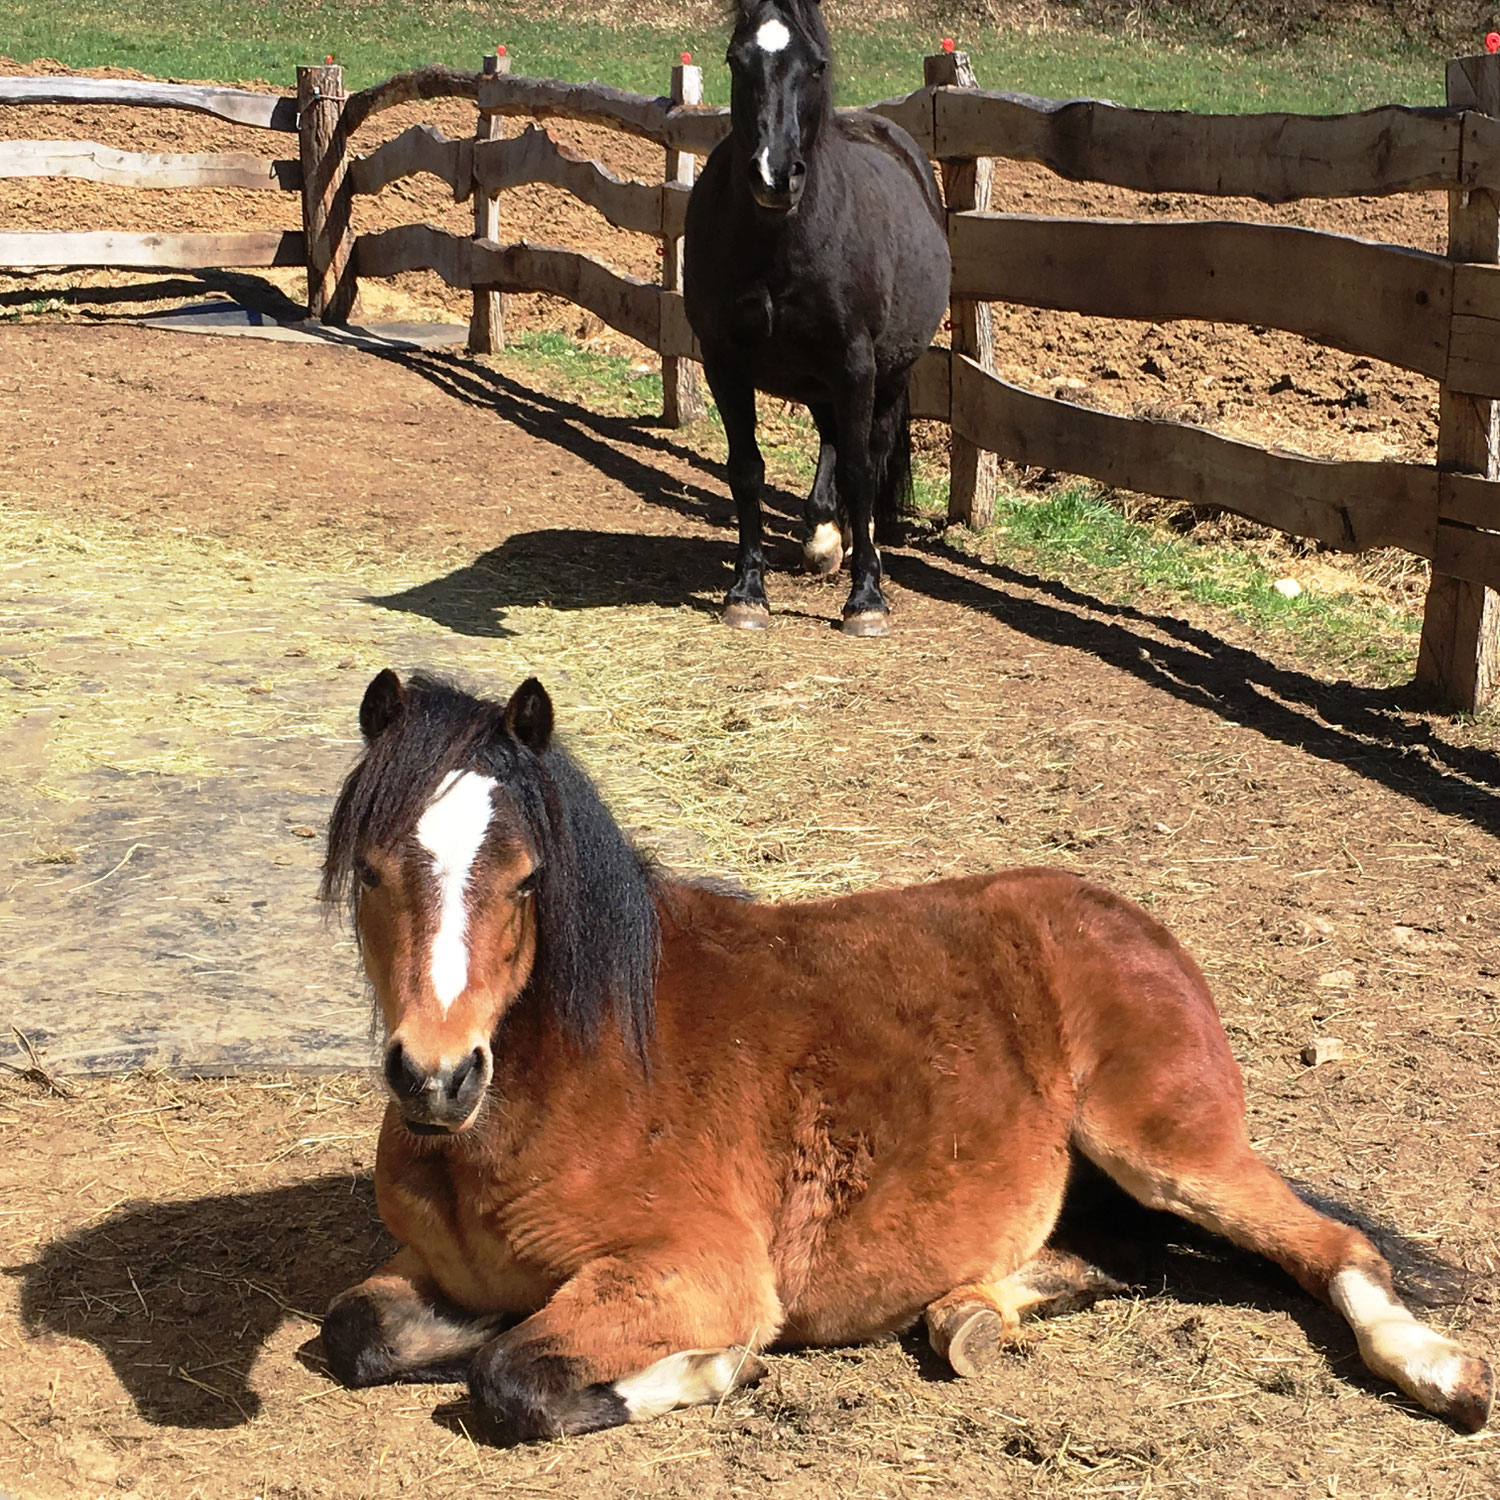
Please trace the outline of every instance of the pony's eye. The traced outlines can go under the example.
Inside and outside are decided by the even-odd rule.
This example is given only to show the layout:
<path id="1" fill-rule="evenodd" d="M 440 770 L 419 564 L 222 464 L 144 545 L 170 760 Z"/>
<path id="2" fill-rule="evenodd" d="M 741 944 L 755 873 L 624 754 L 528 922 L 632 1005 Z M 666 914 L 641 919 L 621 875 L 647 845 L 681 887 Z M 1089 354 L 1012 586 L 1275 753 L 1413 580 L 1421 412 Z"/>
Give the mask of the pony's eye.
<path id="1" fill-rule="evenodd" d="M 532 870 L 516 887 L 516 899 L 521 900 L 529 898 L 535 893 L 539 880 L 540 868 Z"/>
<path id="2" fill-rule="evenodd" d="M 355 867 L 357 875 L 362 885 L 366 888 L 376 888 L 380 883 L 380 878 L 377 872 L 365 860 L 358 860 Z"/>

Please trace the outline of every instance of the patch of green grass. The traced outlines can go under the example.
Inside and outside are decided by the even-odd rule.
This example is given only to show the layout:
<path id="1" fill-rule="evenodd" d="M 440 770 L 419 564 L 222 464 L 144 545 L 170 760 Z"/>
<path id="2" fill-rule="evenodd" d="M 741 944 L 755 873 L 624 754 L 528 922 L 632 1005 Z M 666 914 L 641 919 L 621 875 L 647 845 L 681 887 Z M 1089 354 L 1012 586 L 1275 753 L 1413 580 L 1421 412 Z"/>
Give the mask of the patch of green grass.
<path id="1" fill-rule="evenodd" d="M 594 411 L 626 418 L 658 417 L 664 404 L 660 372 L 639 366 L 624 357 L 583 349 L 559 331 L 528 332 L 507 340 L 504 354 L 496 359 L 501 368 L 522 377 L 551 394 L 578 402 Z"/>
<path id="2" fill-rule="evenodd" d="M 1420 618 L 1352 592 L 1331 594 L 1307 590 L 1289 599 L 1272 587 L 1279 577 L 1251 552 L 1226 544 L 1206 544 L 1175 534 L 1165 526 L 1129 519 L 1090 482 L 1073 480 L 1041 498 L 1012 491 L 997 496 L 994 524 L 981 534 L 951 533 L 949 537 L 989 558 L 1024 566 L 1044 576 L 1082 585 L 1114 602 L 1139 601 L 1143 592 L 1168 600 L 1190 600 L 1261 629 L 1290 635 L 1302 652 L 1367 680 L 1390 684 L 1411 676 L 1421 624 Z"/>
<path id="3" fill-rule="evenodd" d="M 154 76 L 232 81 L 260 78 L 290 89 L 297 65 L 335 55 L 351 87 L 359 88 L 422 62 L 473 68 L 496 43 L 506 44 L 517 72 L 576 80 L 595 78 L 635 91 L 661 93 L 681 50 L 688 49 L 703 67 L 706 97 L 712 103 L 728 102 L 728 74 L 722 60 L 728 24 L 684 28 L 538 13 L 536 7 L 482 0 L 198 0 L 10 0 L 0 15 L 0 51 L 23 61 L 49 55 L 75 68 L 109 65 L 134 68 Z M 956 37 L 971 52 L 980 84 L 1055 97 L 1093 95 L 1141 106 L 1231 112 L 1276 109 L 1330 113 L 1390 102 L 1440 103 L 1444 59 L 1402 43 L 1397 33 L 1364 21 L 1289 46 L 1253 48 L 1204 40 L 1091 31 L 975 28 Z M 938 48 L 939 30 L 892 22 L 844 29 L 835 34 L 841 99 L 852 104 L 902 94 L 922 84 L 922 55 Z"/>

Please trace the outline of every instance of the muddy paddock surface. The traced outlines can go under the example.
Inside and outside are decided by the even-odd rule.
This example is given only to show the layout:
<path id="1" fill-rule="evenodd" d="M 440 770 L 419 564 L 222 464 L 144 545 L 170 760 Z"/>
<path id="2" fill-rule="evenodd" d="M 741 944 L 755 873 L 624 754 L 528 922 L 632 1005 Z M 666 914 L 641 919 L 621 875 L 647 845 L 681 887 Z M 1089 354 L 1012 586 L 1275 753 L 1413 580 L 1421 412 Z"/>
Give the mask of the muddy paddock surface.
<path id="1" fill-rule="evenodd" d="M 732 555 L 731 513 L 714 433 L 596 414 L 583 384 L 539 383 L 534 362 L 187 336 L 135 326 L 136 314 L 228 288 L 275 302 L 270 281 L 33 276 L 1 282 L 0 452 L 0 1018 L 25 1035 L 0 1086 L 0 1492 L 15 1497 L 731 1496 L 1102 1495 L 1494 1496 L 1500 1489 L 1495 1437 L 1459 1437 L 1366 1374 L 1343 1324 L 1258 1262 L 1117 1211 L 1078 1226 L 1087 1247 L 1132 1291 L 1042 1326 L 983 1378 L 949 1380 L 914 1336 L 852 1351 L 777 1353 L 759 1390 L 641 1428 L 506 1452 L 472 1444 L 460 1387 L 342 1391 L 327 1379 L 317 1338 L 319 1310 L 388 1254 L 368 1178 L 381 1105 L 369 1076 L 368 1010 L 348 936 L 313 900 L 323 819 L 356 749 L 355 709 L 379 666 L 435 665 L 498 693 L 533 671 L 554 691 L 563 729 L 633 831 L 672 865 L 730 874 L 771 900 L 1028 862 L 1069 866 L 1140 899 L 1179 933 L 1206 968 L 1246 1077 L 1252 1137 L 1275 1166 L 1381 1225 L 1410 1299 L 1492 1356 L 1500 1351 L 1495 1070 L 1500 1059 L 1500 770 L 1494 725 L 1440 719 L 1216 612 L 1141 596 L 1124 603 L 929 539 L 890 554 L 895 632 L 887 642 L 847 641 L 832 629 L 844 591 L 793 574 L 792 497 L 772 497 L 774 629 L 738 636 L 715 622 Z M 1062 320 L 1015 314 L 1009 363 L 1120 409 L 1197 403 L 1198 419 L 1320 452 L 1429 454 L 1429 387 L 1255 330 L 1115 328 L 1104 346 Z M 0 184 L 6 227 L 221 228 L 223 205 L 26 182 Z M 203 121 L 157 117 L 106 137 L 136 150 L 263 149 Z M 1328 222 L 1431 248 L 1441 205 L 1344 205 Z M 456 303 L 419 279 L 365 293 L 375 316 L 454 316 Z M 11 111 L 0 132 L 39 139 L 102 134 L 74 111 Z M 1015 181 L 1038 211 L 1071 210 L 1080 190 Z M 603 340 L 538 298 L 516 317 Z M 435 200 L 390 206 L 390 221 L 455 212 Z M 1342 1057 L 1309 1067 L 1302 1053 L 1318 1037 L 1342 1042 Z"/>

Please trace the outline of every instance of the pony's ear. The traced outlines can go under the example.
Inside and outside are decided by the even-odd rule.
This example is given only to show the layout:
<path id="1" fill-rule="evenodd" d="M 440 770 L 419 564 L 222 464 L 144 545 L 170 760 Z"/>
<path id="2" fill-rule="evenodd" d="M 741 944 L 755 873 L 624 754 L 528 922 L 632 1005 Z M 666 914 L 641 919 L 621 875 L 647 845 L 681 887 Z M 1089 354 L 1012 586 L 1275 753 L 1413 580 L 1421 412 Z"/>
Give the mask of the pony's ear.
<path id="1" fill-rule="evenodd" d="M 529 677 L 517 688 L 507 704 L 505 712 L 505 726 L 508 732 L 538 755 L 542 754 L 550 741 L 554 723 L 553 705 L 545 689 L 535 677 Z"/>
<path id="2" fill-rule="evenodd" d="M 359 723 L 362 734 L 367 743 L 372 743 L 405 713 L 408 701 L 407 690 L 393 670 L 386 668 L 376 675 L 367 688 L 359 710 Z"/>

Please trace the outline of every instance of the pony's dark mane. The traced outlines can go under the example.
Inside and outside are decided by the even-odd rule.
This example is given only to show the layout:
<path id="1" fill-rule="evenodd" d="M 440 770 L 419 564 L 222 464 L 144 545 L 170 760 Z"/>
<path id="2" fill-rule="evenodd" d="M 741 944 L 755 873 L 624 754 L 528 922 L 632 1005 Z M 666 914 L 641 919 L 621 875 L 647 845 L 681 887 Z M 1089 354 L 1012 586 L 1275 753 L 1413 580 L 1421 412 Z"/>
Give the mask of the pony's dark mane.
<path id="1" fill-rule="evenodd" d="M 324 901 L 357 903 L 360 851 L 371 846 L 388 846 L 408 837 L 446 774 L 473 769 L 496 779 L 512 806 L 530 845 L 540 858 L 535 897 L 539 951 L 523 995 L 547 1007 L 570 1037 L 582 1047 L 596 1043 L 605 1020 L 612 1017 L 628 1047 L 644 1060 L 653 1028 L 659 933 L 650 863 L 626 839 L 589 777 L 554 738 L 537 755 L 506 728 L 504 705 L 481 699 L 436 676 L 419 672 L 407 679 L 404 709 L 392 724 L 376 736 L 343 784 L 329 824 L 321 891 Z"/>

